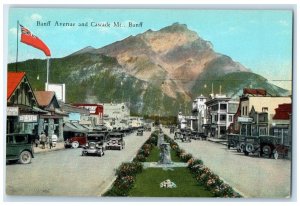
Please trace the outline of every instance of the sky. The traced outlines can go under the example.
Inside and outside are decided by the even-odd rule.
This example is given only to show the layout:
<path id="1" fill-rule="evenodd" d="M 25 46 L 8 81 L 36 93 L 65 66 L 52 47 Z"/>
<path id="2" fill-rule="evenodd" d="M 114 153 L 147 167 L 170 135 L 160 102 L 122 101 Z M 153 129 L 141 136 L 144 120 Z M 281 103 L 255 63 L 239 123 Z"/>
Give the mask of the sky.
<path id="1" fill-rule="evenodd" d="M 272 83 L 287 89 L 291 90 L 292 69 L 293 27 L 293 13 L 289 10 L 226 10 L 174 9 L 170 10 L 164 9 L 90 9 L 42 8 L 25 8 L 9 8 L 7 39 L 8 37 L 8 62 L 16 62 L 17 35 L 17 21 L 28 29 L 35 35 L 39 37 L 51 50 L 52 58 L 61 58 L 88 46 L 99 48 L 117 41 L 119 41 L 133 34 L 133 36 L 151 29 L 155 31 L 172 24 L 176 22 L 187 25 L 188 29 L 197 32 L 200 37 L 205 40 L 211 42 L 215 51 L 231 57 L 235 61 L 240 63 L 252 71 L 265 77 Z M 18 56 L 18 60 L 22 61 L 35 58 L 42 59 L 46 58 L 43 52 L 34 48 L 19 42 Z M 132 28 L 128 27 L 129 22 L 138 23 L 142 22 L 142 27 Z M 93 25 L 96 23 L 110 23 L 110 27 L 99 27 Z M 113 27 L 113 22 L 120 22 L 126 27 Z M 76 26 L 57 26 L 57 23 L 71 23 Z M 42 26 L 37 24 L 42 22 L 46 23 L 50 21 L 50 25 Z M 85 25 L 86 22 L 88 26 L 79 26 L 79 24 Z"/>

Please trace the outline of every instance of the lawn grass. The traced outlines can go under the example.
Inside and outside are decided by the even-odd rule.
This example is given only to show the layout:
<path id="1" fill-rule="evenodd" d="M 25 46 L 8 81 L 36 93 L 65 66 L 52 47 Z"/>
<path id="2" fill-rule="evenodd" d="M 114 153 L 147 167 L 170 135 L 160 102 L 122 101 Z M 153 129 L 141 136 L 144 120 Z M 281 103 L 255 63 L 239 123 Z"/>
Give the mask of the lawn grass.
<path id="1" fill-rule="evenodd" d="M 146 162 L 158 162 L 159 160 L 160 151 L 158 147 L 154 147 L 151 151 L 150 155 L 147 157 Z M 171 160 L 174 162 L 181 162 L 180 158 L 177 156 L 176 155 L 175 151 L 171 149 Z"/>
<path id="2" fill-rule="evenodd" d="M 129 196 L 134 197 L 213 197 L 212 193 L 206 190 L 196 182 L 192 175 L 187 168 L 174 168 L 171 170 L 164 170 L 161 168 L 148 168 L 141 173 L 137 175 L 135 184 L 133 188 L 129 191 Z M 177 185 L 177 187 L 172 189 L 160 188 L 160 183 L 168 179 L 169 179 Z"/>

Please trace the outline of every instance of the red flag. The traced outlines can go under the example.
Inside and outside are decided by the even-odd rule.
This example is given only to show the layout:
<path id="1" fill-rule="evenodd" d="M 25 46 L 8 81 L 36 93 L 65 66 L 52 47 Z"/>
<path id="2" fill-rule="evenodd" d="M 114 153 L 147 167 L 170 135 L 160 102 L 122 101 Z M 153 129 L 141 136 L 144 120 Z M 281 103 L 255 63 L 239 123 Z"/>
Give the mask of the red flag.
<path id="1" fill-rule="evenodd" d="M 20 24 L 21 30 L 21 42 L 25 43 L 26 44 L 36 48 L 43 51 L 44 52 L 46 56 L 51 56 L 50 50 L 49 49 L 45 43 L 37 37 L 31 33 L 28 29 L 21 25 Z"/>

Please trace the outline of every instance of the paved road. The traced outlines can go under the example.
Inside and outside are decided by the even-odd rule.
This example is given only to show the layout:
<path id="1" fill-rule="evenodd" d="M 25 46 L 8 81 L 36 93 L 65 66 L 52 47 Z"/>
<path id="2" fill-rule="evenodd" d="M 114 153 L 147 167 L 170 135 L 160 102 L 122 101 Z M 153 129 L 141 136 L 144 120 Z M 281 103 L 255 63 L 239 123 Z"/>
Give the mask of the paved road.
<path id="1" fill-rule="evenodd" d="M 126 144 L 125 149 L 120 151 L 116 150 L 106 150 L 104 157 L 90 156 L 81 156 L 82 148 L 74 149 L 68 149 L 37 154 L 30 164 L 27 165 L 13 164 L 6 166 L 6 187 L 7 195 L 56 196 L 68 195 L 75 196 L 99 196 L 105 192 L 111 184 L 115 177 L 115 170 L 122 162 L 131 161 L 141 146 L 146 140 L 150 136 L 150 132 L 144 132 L 144 136 L 137 136 L 134 133 L 124 138 Z"/>
<path id="2" fill-rule="evenodd" d="M 291 175 L 291 161 L 282 159 L 274 160 L 276 159 L 261 158 L 250 156 L 246 156 L 242 153 L 238 153 L 233 150 L 228 150 L 226 146 L 216 143 L 205 141 L 192 140 L 192 143 L 182 143 L 178 141 L 179 146 L 189 153 L 190 153 L 196 158 L 202 159 L 205 165 L 222 178 L 230 185 L 246 197 L 265 198 L 284 198 L 290 196 L 290 187 L 291 183 L 290 179 Z M 163 131 L 173 139 L 174 135 L 169 133 L 167 129 Z"/>

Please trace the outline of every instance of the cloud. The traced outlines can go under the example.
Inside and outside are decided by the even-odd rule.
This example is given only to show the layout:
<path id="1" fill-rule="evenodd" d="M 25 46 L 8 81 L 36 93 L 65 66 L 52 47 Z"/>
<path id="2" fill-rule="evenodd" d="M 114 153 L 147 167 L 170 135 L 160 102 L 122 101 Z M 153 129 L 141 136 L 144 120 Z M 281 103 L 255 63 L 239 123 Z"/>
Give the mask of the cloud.
<path id="1" fill-rule="evenodd" d="M 10 28 L 9 31 L 11 33 L 14 35 L 18 34 L 17 33 L 17 28 L 13 27 L 14 28 Z"/>
<path id="2" fill-rule="evenodd" d="M 42 20 L 42 16 L 36 13 L 32 14 L 30 18 L 32 18 L 30 19 L 34 21 L 38 21 Z"/>

